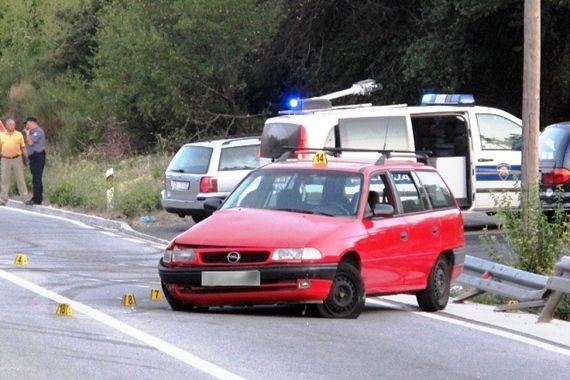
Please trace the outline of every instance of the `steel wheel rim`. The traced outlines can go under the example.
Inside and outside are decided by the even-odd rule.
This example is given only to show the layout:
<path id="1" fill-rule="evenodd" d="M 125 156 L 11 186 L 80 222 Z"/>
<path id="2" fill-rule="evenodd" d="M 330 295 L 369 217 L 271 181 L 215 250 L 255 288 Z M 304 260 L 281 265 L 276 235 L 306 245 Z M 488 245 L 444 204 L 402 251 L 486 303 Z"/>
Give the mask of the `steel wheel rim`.
<path id="1" fill-rule="evenodd" d="M 437 300 L 440 302 L 444 301 L 447 291 L 446 292 L 447 286 L 447 278 L 446 274 L 444 270 L 441 266 L 438 266 L 434 278 L 434 288 L 436 295 Z"/>
<path id="2" fill-rule="evenodd" d="M 345 275 L 335 277 L 334 285 L 329 299 L 327 299 L 326 304 L 330 311 L 334 313 L 342 313 L 351 310 L 354 306 L 356 302 L 356 287 L 353 281 Z"/>

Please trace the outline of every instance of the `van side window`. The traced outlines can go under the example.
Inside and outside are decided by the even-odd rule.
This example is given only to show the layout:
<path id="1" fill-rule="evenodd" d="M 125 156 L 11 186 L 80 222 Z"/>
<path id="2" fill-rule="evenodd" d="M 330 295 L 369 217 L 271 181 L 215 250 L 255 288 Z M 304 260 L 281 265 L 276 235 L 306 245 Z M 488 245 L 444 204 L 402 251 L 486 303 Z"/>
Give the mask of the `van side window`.
<path id="1" fill-rule="evenodd" d="M 484 150 L 522 150 L 522 128 L 513 122 L 501 116 L 490 114 L 477 114 L 481 144 L 481 148 Z"/>
<path id="2" fill-rule="evenodd" d="M 452 197 L 450 192 L 446 185 L 438 173 L 429 171 L 417 171 L 416 173 L 428 195 L 431 204 L 433 209 L 452 207 L 453 205 Z"/>
<path id="3" fill-rule="evenodd" d="M 373 149 L 383 149 L 408 150 L 411 148 L 408 142 L 408 132 L 406 120 L 404 116 L 383 116 L 381 117 L 370 117 L 348 118 L 339 120 L 339 136 L 342 147 L 350 148 Z"/>
<path id="4" fill-rule="evenodd" d="M 420 194 L 417 186 L 410 172 L 392 172 L 390 175 L 402 204 L 403 214 L 418 212 L 426 210 L 428 208 Z"/>

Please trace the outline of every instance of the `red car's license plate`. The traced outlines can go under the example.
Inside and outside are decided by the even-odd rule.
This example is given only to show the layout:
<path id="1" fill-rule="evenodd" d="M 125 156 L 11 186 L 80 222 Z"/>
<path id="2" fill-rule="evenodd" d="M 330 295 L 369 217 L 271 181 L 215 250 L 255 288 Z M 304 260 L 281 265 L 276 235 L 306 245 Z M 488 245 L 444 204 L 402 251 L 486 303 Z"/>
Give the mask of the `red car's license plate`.
<path id="1" fill-rule="evenodd" d="M 201 280 L 202 286 L 260 286 L 260 271 L 205 271 L 201 273 Z"/>

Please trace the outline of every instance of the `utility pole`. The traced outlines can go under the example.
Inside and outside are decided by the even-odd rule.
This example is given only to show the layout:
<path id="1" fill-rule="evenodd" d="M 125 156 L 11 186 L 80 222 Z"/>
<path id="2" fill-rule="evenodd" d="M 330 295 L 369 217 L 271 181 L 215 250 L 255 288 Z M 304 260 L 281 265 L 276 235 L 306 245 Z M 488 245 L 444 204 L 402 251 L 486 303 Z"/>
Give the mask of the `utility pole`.
<path id="1" fill-rule="evenodd" d="M 531 208 L 537 205 L 539 201 L 537 192 L 539 167 L 538 154 L 538 144 L 540 117 L 540 70 L 541 48 L 541 0 L 524 0 L 524 43 L 522 120 L 523 134 L 521 199 L 523 226 L 527 233 L 534 234 L 536 222 L 532 216 Z"/>

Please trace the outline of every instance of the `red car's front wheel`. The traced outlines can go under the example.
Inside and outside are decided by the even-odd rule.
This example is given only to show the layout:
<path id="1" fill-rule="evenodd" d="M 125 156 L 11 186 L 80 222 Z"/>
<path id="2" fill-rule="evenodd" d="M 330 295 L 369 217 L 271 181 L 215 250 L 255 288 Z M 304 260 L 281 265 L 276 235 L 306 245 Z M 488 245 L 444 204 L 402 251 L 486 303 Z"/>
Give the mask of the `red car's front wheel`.
<path id="1" fill-rule="evenodd" d="M 347 263 L 340 263 L 334 278 L 330 293 L 323 303 L 316 306 L 317 313 L 322 317 L 331 318 L 357 318 L 364 308 L 365 300 L 365 295 L 363 282 L 360 273 L 354 266 Z"/>

